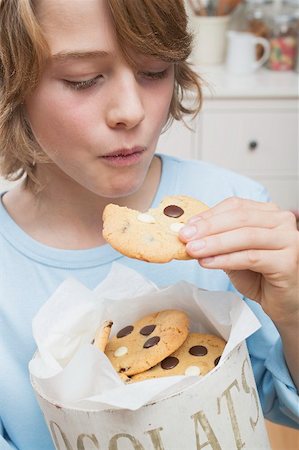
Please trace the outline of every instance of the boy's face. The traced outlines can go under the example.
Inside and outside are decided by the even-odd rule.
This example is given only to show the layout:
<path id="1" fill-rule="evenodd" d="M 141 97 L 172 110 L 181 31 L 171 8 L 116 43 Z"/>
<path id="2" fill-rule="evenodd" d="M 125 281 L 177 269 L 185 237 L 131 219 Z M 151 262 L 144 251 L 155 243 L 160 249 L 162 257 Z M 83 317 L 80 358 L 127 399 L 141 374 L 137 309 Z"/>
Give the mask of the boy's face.
<path id="1" fill-rule="evenodd" d="M 38 17 L 51 51 L 52 59 L 48 62 L 38 86 L 26 101 L 27 114 L 34 134 L 41 147 L 54 163 L 45 168 L 56 177 L 68 182 L 72 180 L 100 196 L 114 198 L 128 195 L 134 192 L 142 185 L 151 161 L 161 131 L 167 119 L 174 86 L 174 72 L 172 64 L 146 57 L 134 58 L 138 63 L 137 69 L 132 69 L 123 58 L 117 44 L 108 8 L 104 0 L 40 0 L 38 4 Z M 43 166 L 37 170 L 42 175 Z"/>

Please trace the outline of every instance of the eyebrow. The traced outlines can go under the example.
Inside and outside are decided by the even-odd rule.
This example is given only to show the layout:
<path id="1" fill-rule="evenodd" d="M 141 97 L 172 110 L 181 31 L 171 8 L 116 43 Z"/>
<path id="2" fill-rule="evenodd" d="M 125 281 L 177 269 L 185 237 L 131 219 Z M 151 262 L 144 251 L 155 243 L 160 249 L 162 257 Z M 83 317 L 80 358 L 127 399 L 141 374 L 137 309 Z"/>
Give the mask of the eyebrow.
<path id="1" fill-rule="evenodd" d="M 98 57 L 106 57 L 109 55 L 106 51 L 100 50 L 96 50 L 98 51 L 76 51 L 64 52 L 66 51 L 59 52 L 51 56 L 51 59 L 55 61 L 60 61 L 62 62 L 69 59 L 88 59 Z"/>

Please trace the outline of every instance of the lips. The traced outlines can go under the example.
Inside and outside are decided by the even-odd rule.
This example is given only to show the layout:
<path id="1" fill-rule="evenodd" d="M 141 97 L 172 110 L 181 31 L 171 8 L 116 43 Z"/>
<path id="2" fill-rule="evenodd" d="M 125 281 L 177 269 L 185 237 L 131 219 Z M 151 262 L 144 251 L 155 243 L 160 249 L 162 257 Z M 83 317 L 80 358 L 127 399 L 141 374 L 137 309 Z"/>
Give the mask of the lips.
<path id="1" fill-rule="evenodd" d="M 103 156 L 104 158 L 117 157 L 126 157 L 132 155 L 136 153 L 140 153 L 144 151 L 145 149 L 144 147 L 138 146 L 134 146 L 136 147 L 128 148 L 124 148 L 118 149 Z"/>
<path id="2" fill-rule="evenodd" d="M 121 148 L 106 154 L 102 156 L 102 160 L 106 162 L 109 165 L 115 167 L 122 167 L 131 166 L 137 164 L 141 162 L 143 153 L 145 152 L 146 148 L 141 146 L 137 146 L 130 148 Z"/>

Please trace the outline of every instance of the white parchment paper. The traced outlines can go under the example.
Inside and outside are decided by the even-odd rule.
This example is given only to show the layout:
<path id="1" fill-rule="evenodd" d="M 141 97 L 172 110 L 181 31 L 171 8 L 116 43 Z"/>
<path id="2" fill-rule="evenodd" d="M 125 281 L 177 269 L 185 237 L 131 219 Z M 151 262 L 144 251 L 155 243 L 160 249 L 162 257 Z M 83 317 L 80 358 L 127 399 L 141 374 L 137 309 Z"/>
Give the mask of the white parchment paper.
<path id="1" fill-rule="evenodd" d="M 219 366 L 231 351 L 260 327 L 259 321 L 246 304 L 236 294 L 225 292 L 211 292 L 200 289 L 184 281 L 160 290 L 151 282 L 133 270 L 114 262 L 106 279 L 93 290 L 87 288 L 75 279 L 70 278 L 63 282 L 39 311 L 33 320 L 33 333 L 37 346 L 37 351 L 28 365 L 32 383 L 42 395 L 63 406 L 84 409 L 101 410 L 109 408 L 120 408 L 135 410 L 152 401 L 157 401 L 201 381 L 197 376 L 175 376 L 149 380 L 125 385 L 113 368 L 105 354 L 91 344 L 97 328 L 106 320 L 113 320 L 111 337 L 120 329 L 147 314 L 165 309 L 182 309 L 190 316 L 190 332 L 200 332 L 216 334 L 224 338 L 227 342 Z"/>

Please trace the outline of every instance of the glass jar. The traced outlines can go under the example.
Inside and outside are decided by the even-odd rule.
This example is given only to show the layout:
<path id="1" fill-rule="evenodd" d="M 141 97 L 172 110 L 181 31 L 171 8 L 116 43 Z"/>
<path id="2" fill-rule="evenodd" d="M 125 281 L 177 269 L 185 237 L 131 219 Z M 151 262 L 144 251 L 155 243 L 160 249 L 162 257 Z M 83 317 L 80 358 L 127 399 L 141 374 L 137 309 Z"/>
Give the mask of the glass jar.
<path id="1" fill-rule="evenodd" d="M 298 32 L 299 30 L 299 0 L 284 0 L 283 4 L 284 10 L 285 12 L 294 18 L 295 22 L 295 26 L 297 29 Z"/>
<path id="2" fill-rule="evenodd" d="M 267 38 L 269 33 L 268 24 L 268 17 L 272 9 L 273 1 L 271 0 L 242 0 L 241 2 L 233 13 L 231 18 L 230 29 L 236 31 L 248 32 L 253 34 L 259 37 Z M 257 47 L 257 59 L 260 59 L 263 54 L 263 48 L 260 44 Z"/>
<path id="3" fill-rule="evenodd" d="M 294 69 L 298 74 L 299 72 L 299 0 L 285 0 L 285 6 L 289 14 L 293 17 L 294 21 L 293 23 L 293 27 L 295 30 L 297 38 L 297 47 L 296 52 L 295 65 Z"/>
<path id="4" fill-rule="evenodd" d="M 250 32 L 258 36 L 262 37 L 266 37 L 268 29 L 267 24 L 267 20 L 268 12 L 272 5 L 272 0 L 245 0 L 245 10 L 244 10 L 246 21 L 246 31 Z"/>
<path id="5" fill-rule="evenodd" d="M 267 67 L 272 70 L 281 71 L 293 70 L 295 66 L 297 47 L 297 37 L 296 26 L 294 17 L 284 12 L 277 13 L 269 21 L 269 27 L 270 29 L 268 38 L 270 43 L 270 55 L 268 60 Z"/>

